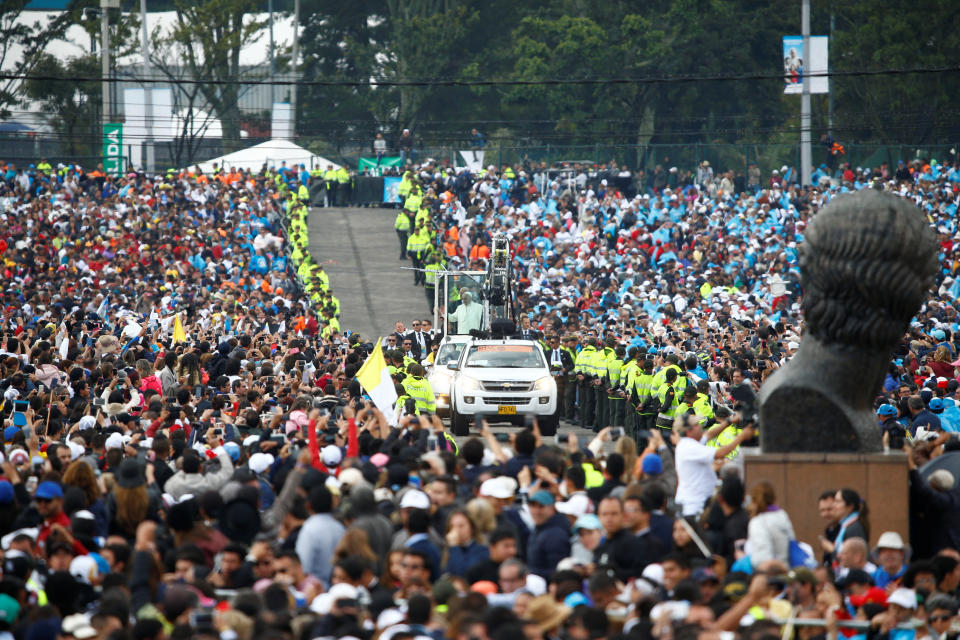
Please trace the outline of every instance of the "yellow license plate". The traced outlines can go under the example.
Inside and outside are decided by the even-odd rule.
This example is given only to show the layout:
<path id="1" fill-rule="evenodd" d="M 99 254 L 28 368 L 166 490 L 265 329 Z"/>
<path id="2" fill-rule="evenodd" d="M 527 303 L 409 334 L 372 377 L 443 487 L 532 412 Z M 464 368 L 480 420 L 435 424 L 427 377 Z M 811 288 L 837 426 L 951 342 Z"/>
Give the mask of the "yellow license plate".
<path id="1" fill-rule="evenodd" d="M 516 415 L 517 411 L 516 406 L 512 405 L 500 405 L 498 408 L 498 415 Z"/>

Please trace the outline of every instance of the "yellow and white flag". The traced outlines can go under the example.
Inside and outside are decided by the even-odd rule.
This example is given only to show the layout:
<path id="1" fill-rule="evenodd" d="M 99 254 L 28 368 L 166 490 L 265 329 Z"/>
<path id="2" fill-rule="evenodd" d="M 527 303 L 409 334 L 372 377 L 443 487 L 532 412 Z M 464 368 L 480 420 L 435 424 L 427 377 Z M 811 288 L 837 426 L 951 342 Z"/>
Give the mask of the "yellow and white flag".
<path id="1" fill-rule="evenodd" d="M 391 426 L 397 426 L 397 418 L 394 406 L 398 398 L 393 381 L 390 376 L 380 343 L 379 338 L 375 344 L 373 352 L 369 355 L 357 374 L 357 378 L 365 392 L 369 395 L 374 404 L 384 415 Z"/>
<path id="2" fill-rule="evenodd" d="M 186 334 L 181 321 L 180 314 L 177 314 L 175 317 L 172 337 L 174 345 L 182 342 L 186 342 L 187 339 Z"/>

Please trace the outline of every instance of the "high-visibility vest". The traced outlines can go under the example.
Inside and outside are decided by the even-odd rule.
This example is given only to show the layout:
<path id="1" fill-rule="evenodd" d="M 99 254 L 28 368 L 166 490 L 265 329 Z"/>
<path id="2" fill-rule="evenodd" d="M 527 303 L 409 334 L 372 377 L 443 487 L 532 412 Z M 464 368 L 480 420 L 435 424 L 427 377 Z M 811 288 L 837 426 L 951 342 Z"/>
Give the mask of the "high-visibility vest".
<path id="1" fill-rule="evenodd" d="M 706 445 L 719 449 L 729 444 L 735 440 L 742 430 L 738 425 L 730 425 L 725 429 L 715 438 L 708 441 Z M 738 446 L 725 457 L 728 459 L 734 459 L 739 453 L 740 447 Z"/>
<path id="2" fill-rule="evenodd" d="M 619 385 L 621 378 L 621 372 L 623 365 L 622 361 L 615 354 L 607 360 L 607 380 L 611 390 L 608 394 L 608 398 L 613 398 L 620 399 L 620 397 L 614 394 Z"/>
<path id="3" fill-rule="evenodd" d="M 437 273 L 443 266 L 440 262 L 434 260 L 424 266 L 424 278 L 425 286 L 430 287 L 434 287 L 436 283 Z"/>
<path id="4" fill-rule="evenodd" d="M 654 395 L 653 383 L 654 375 L 641 372 L 636 376 L 634 388 L 637 400 L 638 407 L 642 408 L 645 402 Z M 651 411 L 645 411 L 641 409 L 641 414 L 648 415 Z"/>
<path id="5" fill-rule="evenodd" d="M 427 233 L 421 229 L 421 231 L 412 233 L 407 241 L 406 251 L 420 253 L 428 249 L 430 245 L 429 241 L 429 237 Z"/>
<path id="6" fill-rule="evenodd" d="M 595 376 L 592 359 L 596 352 L 595 348 L 592 346 L 587 346 L 582 349 L 575 359 L 575 373 L 584 375 L 585 376 Z"/>
<path id="7" fill-rule="evenodd" d="M 622 366 L 621 371 L 620 387 L 624 389 L 629 393 L 632 393 L 634 383 L 637 375 L 642 371 L 637 360 L 633 359 Z"/>
<path id="8" fill-rule="evenodd" d="M 404 210 L 409 211 L 412 213 L 417 212 L 420 208 L 422 201 L 422 196 L 418 193 L 410 193 L 407 197 L 404 203 Z"/>
<path id="9" fill-rule="evenodd" d="M 324 179 L 328 187 L 332 184 L 337 181 L 337 173 L 334 169 L 330 169 L 324 172 Z"/>
<path id="10" fill-rule="evenodd" d="M 402 211 L 397 214 L 395 221 L 395 229 L 399 231 L 409 231 L 411 227 L 409 216 Z"/>
<path id="11" fill-rule="evenodd" d="M 342 166 L 336 173 L 336 177 L 337 181 L 341 184 L 345 184 L 350 182 L 350 175 L 348 171 Z"/>
<path id="12" fill-rule="evenodd" d="M 657 392 L 657 397 L 660 401 L 660 406 L 658 414 L 658 422 L 670 420 L 672 427 L 672 419 L 676 416 L 679 403 L 680 390 L 669 384 L 665 383 L 660 386 Z M 668 404 L 666 400 L 668 393 L 672 388 L 674 392 L 672 401 Z M 665 424 L 662 428 L 668 428 Z"/>
<path id="13" fill-rule="evenodd" d="M 677 371 L 677 378 L 675 386 L 679 394 L 686 387 L 687 379 L 678 365 L 674 364 L 671 364 L 660 369 L 654 376 L 654 382 L 653 380 L 654 389 L 657 389 L 666 382 L 666 370 L 673 369 Z"/>
<path id="14" fill-rule="evenodd" d="M 409 375 L 402 382 L 403 387 L 409 396 L 415 399 L 417 410 L 429 413 L 435 413 L 436 409 L 435 395 L 430 384 L 426 379 Z"/>

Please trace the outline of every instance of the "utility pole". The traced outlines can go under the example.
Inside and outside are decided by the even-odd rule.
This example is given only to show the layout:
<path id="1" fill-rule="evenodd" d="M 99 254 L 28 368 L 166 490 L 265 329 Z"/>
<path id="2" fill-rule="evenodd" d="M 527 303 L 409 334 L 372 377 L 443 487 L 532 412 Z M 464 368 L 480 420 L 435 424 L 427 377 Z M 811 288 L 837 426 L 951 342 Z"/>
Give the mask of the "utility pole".
<path id="1" fill-rule="evenodd" d="M 274 36 L 273 9 L 273 0 L 268 0 L 269 44 L 269 67 L 270 81 L 271 113 L 275 100 L 275 91 L 272 82 L 275 78 Z"/>
<path id="2" fill-rule="evenodd" d="M 110 54 L 109 31 L 109 8 L 115 3 L 111 0 L 101 0 L 101 41 L 102 63 L 102 123 L 105 125 L 111 123 L 110 92 Z"/>
<path id="3" fill-rule="evenodd" d="M 832 137 L 834 102 L 833 93 L 833 86 L 830 86 L 830 90 L 828 92 L 828 132 Z M 830 28 L 829 41 L 832 49 L 833 44 L 833 38 L 835 26 L 835 14 L 831 8 L 830 21 Z"/>
<path id="4" fill-rule="evenodd" d="M 152 173 L 155 169 L 155 150 L 154 145 L 152 84 L 147 82 L 145 89 L 145 116 L 146 138 L 145 158 L 143 160 L 143 170 Z M 144 79 L 150 80 L 151 70 L 149 57 L 150 53 L 148 34 L 146 0 L 140 0 L 141 19 L 142 25 L 141 32 Z"/>
<path id="5" fill-rule="evenodd" d="M 802 78 L 801 113 L 801 149 L 800 168 L 801 186 L 809 186 L 811 181 L 812 154 L 811 145 L 811 105 L 810 82 L 811 62 L 810 23 L 810 0 L 802 0 L 803 73 Z"/>
<path id="6" fill-rule="evenodd" d="M 291 126 L 291 139 L 295 138 L 296 132 L 297 108 L 297 67 L 298 59 L 300 0 L 295 0 L 294 9 L 292 54 L 291 61 L 292 78 L 293 82 L 290 86 L 291 114 L 292 121 Z"/>

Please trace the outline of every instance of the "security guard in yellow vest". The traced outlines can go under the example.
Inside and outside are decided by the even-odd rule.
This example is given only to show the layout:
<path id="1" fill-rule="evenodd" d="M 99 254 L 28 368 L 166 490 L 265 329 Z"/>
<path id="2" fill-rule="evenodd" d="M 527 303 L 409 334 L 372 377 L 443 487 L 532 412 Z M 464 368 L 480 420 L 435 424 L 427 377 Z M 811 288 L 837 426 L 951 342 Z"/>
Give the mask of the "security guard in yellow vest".
<path id="1" fill-rule="evenodd" d="M 337 172 L 333 167 L 333 165 L 328 165 L 327 169 L 324 173 L 325 202 L 325 206 L 330 207 L 337 206 L 336 197 Z"/>
<path id="2" fill-rule="evenodd" d="M 424 257 L 424 284 L 425 294 L 429 309 L 433 310 L 435 299 L 435 288 L 437 280 L 437 272 L 445 268 L 439 251 L 432 250 Z"/>
<path id="3" fill-rule="evenodd" d="M 420 209 L 423 201 L 419 186 L 414 184 L 411 189 L 404 202 L 403 210 L 408 213 L 411 217 L 416 216 Z"/>
<path id="4" fill-rule="evenodd" d="M 429 382 L 424 378 L 425 372 L 421 365 L 414 363 L 408 367 L 408 375 L 403 381 L 402 385 L 407 394 L 416 401 L 417 412 L 436 413 L 436 400 L 432 387 Z"/>
<path id="5" fill-rule="evenodd" d="M 575 361 L 575 369 L 579 386 L 579 418 L 580 426 L 586 428 L 592 428 L 594 422 L 596 409 L 593 388 L 594 381 L 598 379 L 594 361 L 598 353 L 596 349 L 596 340 L 587 340 L 585 347 L 579 353 Z"/>
<path id="6" fill-rule="evenodd" d="M 423 263 L 422 260 L 426 252 L 430 247 L 430 238 L 428 230 L 422 226 L 416 228 L 413 234 L 408 238 L 407 245 L 407 252 L 413 262 L 415 285 L 424 283 L 424 274 L 422 270 Z"/>
<path id="7" fill-rule="evenodd" d="M 307 186 L 301 183 L 297 191 L 297 200 L 303 203 L 309 204 L 310 194 Z"/>
<path id="8" fill-rule="evenodd" d="M 608 365 L 610 360 L 615 357 L 615 349 L 616 341 L 612 338 L 607 338 L 603 349 L 598 351 L 594 357 L 594 365 L 600 383 L 593 386 L 596 406 L 595 418 L 593 427 L 595 432 L 611 424 L 607 399 L 608 373 Z"/>
<path id="9" fill-rule="evenodd" d="M 677 412 L 677 408 L 679 404 L 679 395 L 683 392 L 677 386 L 678 375 L 676 370 L 672 368 L 668 368 L 665 375 L 665 380 L 658 390 L 656 397 L 659 404 L 657 411 L 656 426 L 664 430 L 672 430 L 673 426 L 673 420 Z"/>
<path id="10" fill-rule="evenodd" d="M 406 246 L 411 227 L 411 221 L 409 216 L 404 210 L 400 210 L 395 220 L 395 228 L 400 244 L 400 255 L 399 259 L 403 260 L 407 260 L 406 250 Z"/>
<path id="11" fill-rule="evenodd" d="M 653 372 L 654 361 L 648 356 L 641 363 L 641 372 L 636 376 L 634 386 L 634 404 L 636 415 L 636 431 L 652 429 L 655 415 L 654 403 Z"/>
<path id="12" fill-rule="evenodd" d="M 636 413 L 633 408 L 633 391 L 636 377 L 642 371 L 640 351 L 639 347 L 631 347 L 627 352 L 627 361 L 623 366 L 621 370 L 621 379 L 619 387 L 624 399 L 624 423 L 625 433 L 632 437 L 635 432 L 636 426 Z"/>
<path id="13" fill-rule="evenodd" d="M 404 201 L 411 190 L 413 174 L 408 170 L 403 173 L 398 189 L 398 195 L 402 203 Z"/>
<path id="14" fill-rule="evenodd" d="M 697 392 L 696 388 L 692 386 L 687 386 L 682 393 L 682 401 L 678 404 L 675 415 L 690 414 L 694 414 L 701 417 L 699 421 L 705 429 L 709 427 L 710 417 L 697 412 L 696 408 Z"/>
<path id="15" fill-rule="evenodd" d="M 607 411 L 609 416 L 608 425 L 613 426 L 624 426 L 625 395 L 621 387 L 624 364 L 623 360 L 626 354 L 624 346 L 616 346 L 614 356 L 607 361 Z"/>
<path id="16" fill-rule="evenodd" d="M 347 206 L 351 200 L 351 177 L 349 172 L 346 168 L 341 166 L 336 172 L 337 190 L 337 200 L 338 206 Z"/>

